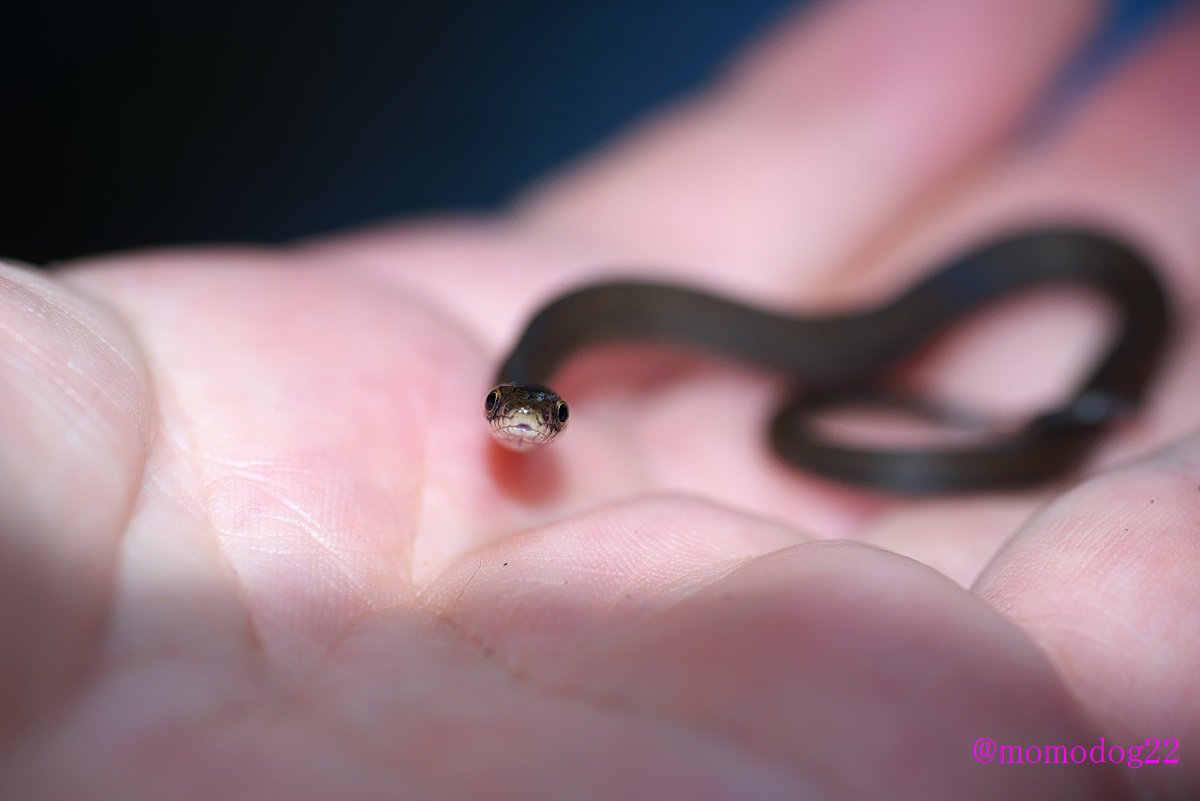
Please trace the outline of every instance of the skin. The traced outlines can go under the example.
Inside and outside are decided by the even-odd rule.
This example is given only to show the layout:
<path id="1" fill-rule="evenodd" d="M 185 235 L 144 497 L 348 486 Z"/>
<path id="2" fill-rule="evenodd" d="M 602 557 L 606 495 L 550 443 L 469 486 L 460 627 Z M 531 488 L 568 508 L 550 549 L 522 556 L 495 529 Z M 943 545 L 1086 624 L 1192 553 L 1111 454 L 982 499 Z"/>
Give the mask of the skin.
<path id="1" fill-rule="evenodd" d="M 408 798 L 1193 798 L 1200 789 L 1200 580 L 1200 455 L 1195 398 L 1200 394 L 1200 192 L 1200 15 L 1174 20 L 1051 125 L 1026 124 L 1051 77 L 1089 30 L 1095 10 L 1079 2 L 852 3 L 780 24 L 704 91 L 655 116 L 490 219 L 428 219 L 277 249 L 177 249 L 93 258 L 45 276 L 8 265 L 0 275 L 0 798 Z M 531 308 L 554 292 L 627 263 L 663 265 L 654 274 L 807 311 L 867 302 L 908 284 L 943 254 L 1006 223 L 1067 216 L 1103 221 L 1147 246 L 1173 288 L 1182 328 L 1145 413 L 1113 436 L 1082 477 L 1032 494 L 905 501 L 825 484 L 775 463 L 760 435 L 781 385 L 771 377 L 672 353 L 601 352 L 568 369 L 560 388 L 572 398 L 571 429 L 553 449 L 523 456 L 496 448 L 480 412 L 493 370 Z M 1104 314 L 1085 298 L 1057 294 L 1008 305 L 964 326 L 912 370 L 932 388 L 1016 410 L 1051 397 L 1104 339 Z M 977 766 L 970 748 L 981 735 L 1016 744 L 1125 744 L 1178 737 L 1177 765 Z M 623 410 L 642 402 L 646 419 L 628 425 Z"/>

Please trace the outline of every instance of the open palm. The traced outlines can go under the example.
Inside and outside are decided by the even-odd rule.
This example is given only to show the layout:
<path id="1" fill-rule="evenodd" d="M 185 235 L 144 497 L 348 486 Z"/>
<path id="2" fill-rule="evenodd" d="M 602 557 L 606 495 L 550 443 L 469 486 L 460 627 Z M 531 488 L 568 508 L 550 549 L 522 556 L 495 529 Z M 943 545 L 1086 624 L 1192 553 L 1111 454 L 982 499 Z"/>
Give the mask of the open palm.
<path id="1" fill-rule="evenodd" d="M 1200 17 L 1179 21 L 1059 124 L 1033 138 L 1013 134 L 1092 21 L 1081 3 L 846 4 L 780 28 L 707 93 L 680 104 L 491 220 L 435 219 L 279 249 L 178 250 L 109 256 L 46 274 L 0 268 L 0 796 L 7 798 L 488 798 L 1019 798 L 1192 797 L 1200 785 L 1200 621 L 1200 442 L 1187 434 L 1197 421 L 1200 265 Z M 559 387 L 573 400 L 573 424 L 554 451 L 519 458 L 491 444 L 481 407 L 495 363 L 539 300 L 589 277 L 644 271 L 803 311 L 885 298 L 947 254 L 1002 226 L 1066 218 L 1113 224 L 1155 255 L 1172 287 L 1184 328 L 1144 416 L 1114 435 L 1082 482 L 1032 494 L 905 502 L 828 484 L 777 464 L 760 433 L 781 388 L 779 379 L 676 353 L 607 351 L 572 364 Z M 921 367 L 930 385 L 1020 408 L 1049 398 L 1102 342 L 1105 320 L 1085 299 L 1059 295 L 1007 306 L 963 328 Z M 973 743 L 1094 746 L 1100 739 L 1181 764 L 978 765 Z"/>

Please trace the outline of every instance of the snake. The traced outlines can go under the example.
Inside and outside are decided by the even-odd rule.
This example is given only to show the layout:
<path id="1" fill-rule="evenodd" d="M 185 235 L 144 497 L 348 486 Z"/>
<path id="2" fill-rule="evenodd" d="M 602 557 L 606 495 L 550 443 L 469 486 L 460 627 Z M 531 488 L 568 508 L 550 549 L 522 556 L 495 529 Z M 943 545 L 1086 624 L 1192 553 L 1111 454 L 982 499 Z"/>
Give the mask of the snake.
<path id="1" fill-rule="evenodd" d="M 558 370 L 577 353 L 606 343 L 656 343 L 676 345 L 786 376 L 793 388 L 765 429 L 772 449 L 787 464 L 827 480 L 905 496 L 1025 489 L 1071 474 L 1112 425 L 1133 415 L 1143 402 L 1171 335 L 1171 311 L 1164 286 L 1147 256 L 1113 233 L 1080 225 L 1053 225 L 1005 233 L 957 255 L 881 305 L 839 313 L 801 316 L 764 308 L 688 286 L 640 280 L 613 280 L 578 287 L 552 299 L 532 315 L 498 372 L 484 403 L 485 417 L 498 443 L 513 450 L 531 450 L 558 440 L 572 416 L 568 402 L 550 386 Z M 838 406 L 890 407 L 959 428 L 979 416 L 954 410 L 939 401 L 904 393 L 895 387 L 898 369 L 953 324 L 1004 298 L 1057 285 L 1083 287 L 1106 298 L 1119 317 L 1106 346 L 1067 398 L 1007 426 L 982 426 L 971 442 L 899 447 L 876 447 L 821 436 L 820 414 Z"/>

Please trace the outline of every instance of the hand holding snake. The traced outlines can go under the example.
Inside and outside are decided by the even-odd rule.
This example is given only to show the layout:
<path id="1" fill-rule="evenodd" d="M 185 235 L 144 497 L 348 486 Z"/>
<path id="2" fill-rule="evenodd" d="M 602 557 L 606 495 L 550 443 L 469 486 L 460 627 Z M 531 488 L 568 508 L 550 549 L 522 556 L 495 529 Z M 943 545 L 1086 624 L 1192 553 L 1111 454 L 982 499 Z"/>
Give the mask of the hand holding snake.
<path id="1" fill-rule="evenodd" d="M 1193 14 L 1161 32 L 1047 127 L 1027 123 L 1092 19 L 1082 3 L 918 3 L 844 3 L 780 27 L 706 91 L 679 103 L 490 219 L 429 220 L 276 249 L 179 249 L 107 256 L 42 274 L 7 266 L 0 273 L 0 637 L 0 798 L 36 798 L 695 798 L 1193 798 L 1200 783 L 1199 617 L 1200 442 L 1197 438 L 1200 178 L 1200 18 Z M 790 313 L 879 308 L 995 235 L 1068 220 L 1113 235 L 1155 266 L 1176 312 L 1176 332 L 1134 415 L 1111 426 L 1071 473 L 1028 489 L 911 499 L 851 487 L 781 463 L 761 434 L 791 382 L 771 372 L 674 350 L 609 349 L 566 362 L 552 387 L 570 402 L 565 440 L 537 453 L 501 451 L 479 417 L 495 371 L 542 302 L 611 277 L 611 266 L 647 266 L 637 279 L 692 287 Z M 1083 384 L 1123 323 L 1075 285 L 1002 302 L 935 336 L 903 376 L 937 396 L 1038 413 Z M 1135 770 L 1113 764 L 1019 768 L 973 763 L 971 743 L 984 735 L 1004 743 L 1123 744 L 1178 738 L 1180 764 Z"/>

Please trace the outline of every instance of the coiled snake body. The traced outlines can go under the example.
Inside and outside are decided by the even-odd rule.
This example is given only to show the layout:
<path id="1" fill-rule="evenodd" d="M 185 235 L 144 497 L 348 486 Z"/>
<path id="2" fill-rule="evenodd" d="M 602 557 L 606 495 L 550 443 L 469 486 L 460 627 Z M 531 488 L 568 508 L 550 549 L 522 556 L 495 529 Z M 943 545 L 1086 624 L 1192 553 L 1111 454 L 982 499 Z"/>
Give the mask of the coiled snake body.
<path id="1" fill-rule="evenodd" d="M 798 389 L 783 405 L 768 428 L 772 447 L 785 461 L 828 478 L 893 492 L 913 494 L 1018 488 L 1050 480 L 1075 467 L 1109 424 L 1135 409 L 1144 395 L 1170 332 L 1169 309 L 1163 289 L 1148 261 L 1129 246 L 1108 235 L 1081 228 L 1050 228 L 1011 235 L 961 256 L 880 307 L 832 316 L 798 317 L 761 309 L 686 287 L 658 283 L 616 282 L 585 286 L 552 300 L 533 316 L 497 375 L 497 386 L 486 396 L 485 413 L 495 435 L 506 446 L 520 449 L 550 443 L 569 422 L 568 404 L 547 385 L 560 365 L 582 349 L 606 342 L 652 341 L 679 344 L 776 371 L 794 379 Z M 886 371 L 956 321 L 987 304 L 1029 289 L 1061 284 L 1087 286 L 1111 300 L 1121 319 L 1109 346 L 1066 403 L 1034 416 L 1018 428 L 967 446 L 892 449 L 861 447 L 819 439 L 808 421 L 815 409 L 838 404 L 865 403 L 919 407 L 921 402 L 899 401 L 887 390 Z M 939 416 L 929 403 L 926 416 Z"/>

